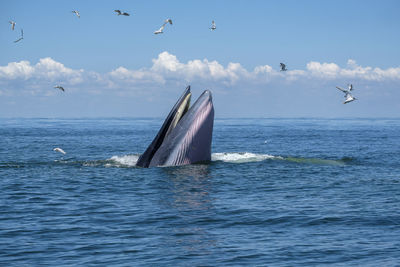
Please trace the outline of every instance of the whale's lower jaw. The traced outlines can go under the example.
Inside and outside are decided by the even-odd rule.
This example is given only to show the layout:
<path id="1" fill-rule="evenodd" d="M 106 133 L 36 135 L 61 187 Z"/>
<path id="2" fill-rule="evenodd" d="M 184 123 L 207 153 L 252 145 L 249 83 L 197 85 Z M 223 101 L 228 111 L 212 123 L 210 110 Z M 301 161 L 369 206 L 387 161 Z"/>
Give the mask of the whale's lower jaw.
<path id="1" fill-rule="evenodd" d="M 167 166 L 176 166 L 208 161 L 211 161 L 211 150 L 214 115 L 214 110 L 212 100 L 211 92 L 207 90 L 199 97 L 192 107 L 188 109 L 190 101 L 190 87 L 188 87 L 171 111 L 156 137 L 138 161 L 137 166 L 144 167 Z M 182 110 L 185 113 L 182 115 Z"/>

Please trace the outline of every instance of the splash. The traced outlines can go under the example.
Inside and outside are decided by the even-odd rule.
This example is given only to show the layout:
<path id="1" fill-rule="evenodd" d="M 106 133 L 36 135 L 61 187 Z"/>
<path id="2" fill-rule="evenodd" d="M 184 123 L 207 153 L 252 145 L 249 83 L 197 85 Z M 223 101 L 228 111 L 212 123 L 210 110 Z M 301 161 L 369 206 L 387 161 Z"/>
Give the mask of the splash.
<path id="1" fill-rule="evenodd" d="M 268 154 L 258 154 L 247 152 L 234 152 L 232 153 L 213 153 L 211 157 L 213 162 L 214 161 L 220 161 L 232 163 L 239 163 L 256 162 L 263 161 L 269 159 L 283 159 L 282 157 L 270 155 Z"/>
<path id="2" fill-rule="evenodd" d="M 345 157 L 341 159 L 333 159 L 311 158 L 295 157 L 287 156 L 289 157 L 276 156 L 268 154 L 262 154 L 247 152 L 222 152 L 220 153 L 212 153 L 211 158 L 212 161 L 217 162 L 233 163 L 237 164 L 255 162 L 259 162 L 267 160 L 279 160 L 288 162 L 292 162 L 300 164 L 334 165 L 341 166 L 345 165 L 354 159 Z M 85 162 L 73 161 L 58 161 L 58 163 L 69 164 L 77 164 L 81 163 L 83 166 L 103 166 L 108 167 L 127 168 L 136 167 L 136 164 L 140 155 L 138 154 L 130 154 L 126 155 L 115 155 L 108 159 L 104 160 L 84 161 Z"/>
<path id="3" fill-rule="evenodd" d="M 104 165 L 107 167 L 132 167 L 136 166 L 137 160 L 138 162 L 139 155 L 125 155 L 121 156 L 113 156 L 109 159 L 108 159 L 106 164 Z"/>

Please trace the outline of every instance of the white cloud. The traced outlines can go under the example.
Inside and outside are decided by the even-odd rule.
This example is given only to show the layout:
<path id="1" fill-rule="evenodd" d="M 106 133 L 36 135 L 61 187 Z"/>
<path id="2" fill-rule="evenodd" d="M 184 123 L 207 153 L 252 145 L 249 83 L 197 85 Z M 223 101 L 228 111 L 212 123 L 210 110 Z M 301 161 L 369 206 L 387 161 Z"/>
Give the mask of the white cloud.
<path id="1" fill-rule="evenodd" d="M 149 83 L 153 82 L 160 83 L 165 83 L 165 80 L 162 75 L 158 74 L 157 72 L 153 72 L 146 70 L 129 70 L 124 67 L 118 67 L 118 68 L 114 70 L 109 73 L 108 78 L 112 79 L 114 82 L 118 82 L 118 81 L 122 82 L 133 83 Z"/>
<path id="2" fill-rule="evenodd" d="M 51 81 L 58 79 L 62 79 L 66 80 L 71 84 L 76 84 L 82 82 L 82 76 L 83 70 L 75 70 L 65 67 L 63 64 L 56 61 L 49 57 L 40 59 L 38 63 L 32 66 L 29 61 L 12 62 L 5 66 L 0 68 L 0 79 L 5 80 L 22 79 L 26 80 L 31 78 L 36 79 L 43 79 Z"/>
<path id="3" fill-rule="evenodd" d="M 63 78 L 67 80 L 72 84 L 76 84 L 82 82 L 82 76 L 83 70 L 74 70 L 66 67 L 61 63 L 57 62 L 51 58 L 47 57 L 42 59 L 36 64 L 34 68 L 35 70 L 35 74 L 41 77 L 46 78 L 52 80 Z"/>
<path id="4" fill-rule="evenodd" d="M 31 66 L 29 61 L 22 61 L 18 62 L 12 62 L 7 64 L 9 65 L 5 66 L 0 66 L 0 78 L 3 79 L 18 79 L 16 78 L 28 79 L 32 75 L 34 71 L 34 67 Z"/>
<path id="5" fill-rule="evenodd" d="M 307 69 L 310 73 L 311 75 L 316 76 L 321 78 L 325 78 L 329 79 L 336 78 L 339 72 L 340 72 L 340 68 L 337 64 L 333 63 L 325 63 L 313 62 L 314 61 L 307 63 Z"/>
<path id="6" fill-rule="evenodd" d="M 131 70 L 121 66 L 107 73 L 100 73 L 69 68 L 49 57 L 40 59 L 38 63 L 31 65 L 30 61 L 11 62 L 4 66 L 0 66 L 0 89 L 9 91 L 13 88 L 23 88 L 34 91 L 46 87 L 52 87 L 55 82 L 94 92 L 100 93 L 105 89 L 119 89 L 119 91 L 133 91 L 137 92 L 147 90 L 151 87 L 157 88 L 161 86 L 176 85 L 186 85 L 192 83 L 211 85 L 215 88 L 220 86 L 232 88 L 239 85 L 243 88 L 256 84 L 267 84 L 271 82 L 286 82 L 291 83 L 300 81 L 320 83 L 322 81 L 358 81 L 393 82 L 400 83 L 400 67 L 394 67 L 386 69 L 359 66 L 354 59 L 349 59 L 345 67 L 341 67 L 335 63 L 324 63 L 313 61 L 307 63 L 305 69 L 291 70 L 282 73 L 268 65 L 260 65 L 249 71 L 240 64 L 231 62 L 224 66 L 215 60 L 211 61 L 207 59 L 194 59 L 187 62 L 180 62 L 176 56 L 164 51 L 152 60 L 153 64 L 150 68 L 135 69 Z"/>
<path id="7" fill-rule="evenodd" d="M 347 68 L 340 68 L 337 64 L 333 63 L 327 63 L 311 62 L 307 64 L 307 69 L 312 77 L 316 77 L 324 79 L 357 79 L 369 81 L 375 81 L 382 82 L 380 81 L 400 80 L 400 67 L 394 68 L 389 68 L 385 70 L 378 68 L 373 68 L 368 66 L 364 67 L 358 65 L 355 60 L 349 59 L 347 63 Z"/>
<path id="8" fill-rule="evenodd" d="M 188 82 L 198 79 L 206 81 L 220 81 L 227 84 L 231 84 L 239 80 L 240 78 L 249 76 L 249 72 L 238 63 L 229 63 L 227 67 L 225 68 L 216 61 L 208 61 L 207 59 L 199 60 L 200 59 L 191 60 L 186 63 L 180 63 L 176 56 L 165 51 L 159 54 L 158 58 L 153 59 L 153 66 L 148 71 L 154 74 L 162 75 L 167 81 L 168 78 L 175 79 L 183 79 Z"/>

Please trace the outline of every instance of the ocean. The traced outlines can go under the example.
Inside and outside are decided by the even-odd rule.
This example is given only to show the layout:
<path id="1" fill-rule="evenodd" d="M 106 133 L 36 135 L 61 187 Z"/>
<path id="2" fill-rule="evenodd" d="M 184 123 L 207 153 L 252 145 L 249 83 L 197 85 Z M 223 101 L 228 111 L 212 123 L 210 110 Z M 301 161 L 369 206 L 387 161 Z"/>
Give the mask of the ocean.
<path id="1" fill-rule="evenodd" d="M 163 118 L 22 119 L 0 119 L 0 266 L 264 266 L 400 266 L 400 119 L 215 119 L 211 160 L 209 164 L 144 169 L 135 167 L 138 157 L 147 147 L 163 122 Z M 52 151 L 57 146 L 67 151 L 66 155 Z"/>

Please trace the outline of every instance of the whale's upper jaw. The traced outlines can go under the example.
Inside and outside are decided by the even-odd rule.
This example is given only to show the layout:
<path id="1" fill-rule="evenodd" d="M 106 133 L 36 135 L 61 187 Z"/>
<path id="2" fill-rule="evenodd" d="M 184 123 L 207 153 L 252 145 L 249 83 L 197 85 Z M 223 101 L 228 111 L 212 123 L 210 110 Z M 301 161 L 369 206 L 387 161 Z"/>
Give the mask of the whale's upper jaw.
<path id="1" fill-rule="evenodd" d="M 141 167 L 166 166 L 173 166 L 182 165 L 211 160 L 211 148 L 214 114 L 211 92 L 207 90 L 198 98 L 191 108 L 189 108 L 190 98 L 190 87 L 188 87 L 170 112 L 154 140 L 139 159 L 137 165 Z"/>
<path id="2" fill-rule="evenodd" d="M 191 94 L 189 85 L 185 90 L 172 109 L 166 118 L 162 126 L 150 145 L 148 146 L 146 150 L 139 158 L 135 166 L 144 167 L 149 167 L 152 158 L 163 142 L 167 134 L 169 134 L 176 125 L 179 120 L 178 116 L 182 117 L 185 114 L 179 114 L 178 111 L 183 109 L 183 113 L 187 112 L 190 102 Z M 175 123 L 175 126 L 172 125 Z"/>

